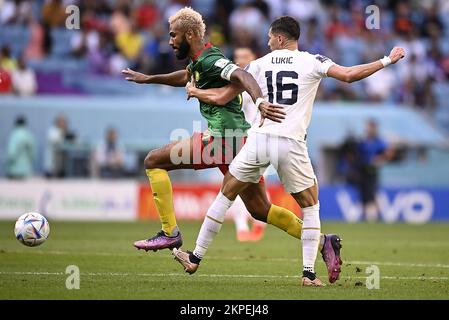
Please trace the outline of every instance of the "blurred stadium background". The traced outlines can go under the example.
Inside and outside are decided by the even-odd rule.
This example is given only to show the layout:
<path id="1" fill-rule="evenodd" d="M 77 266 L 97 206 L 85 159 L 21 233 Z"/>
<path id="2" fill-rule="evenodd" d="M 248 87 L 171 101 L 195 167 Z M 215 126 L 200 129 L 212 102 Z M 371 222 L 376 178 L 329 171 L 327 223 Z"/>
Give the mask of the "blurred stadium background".
<path id="1" fill-rule="evenodd" d="M 351 160 L 354 144 L 364 139 L 366 122 L 376 120 L 380 136 L 395 150 L 392 159 L 379 167 L 379 219 L 386 221 L 424 222 L 448 219 L 449 189 L 449 2 L 445 1 L 281 0 L 187 1 L 106 1 L 28 1 L 0 1 L 0 71 L 2 80 L 0 102 L 0 218 L 13 218 L 23 211 L 38 210 L 47 214 L 50 219 L 126 220 L 156 218 L 143 170 L 142 162 L 148 151 L 180 137 L 205 128 L 195 101 L 186 101 L 183 89 L 127 83 L 119 73 L 123 68 L 130 67 L 145 73 L 164 73 L 185 67 L 185 62 L 176 60 L 168 43 L 167 18 L 186 4 L 201 12 L 207 24 L 207 38 L 231 58 L 235 47 L 249 46 L 260 56 L 268 52 L 266 36 L 270 22 L 277 16 L 285 14 L 298 18 L 301 23 L 300 49 L 326 55 L 341 65 L 360 64 L 384 56 L 395 45 L 404 47 L 408 53 L 405 60 L 360 82 L 345 85 L 329 78 L 323 81 L 318 94 L 308 142 L 321 187 L 322 219 L 361 221 L 363 217 L 357 194 L 356 170 Z M 170 174 L 174 182 L 177 215 L 181 218 L 201 219 L 221 179 L 221 173 L 213 169 L 199 172 L 181 170 Z M 31 169 L 26 165 L 27 159 L 14 160 L 13 132 L 17 118 L 23 116 L 34 147 Z M 107 130 L 117 139 L 118 159 L 112 170 L 104 157 Z M 268 177 L 272 200 L 297 209 L 277 185 L 276 174 Z M 367 18 L 366 6 L 374 4 L 380 8 L 380 29 L 369 30 L 364 26 Z M 66 29 L 66 7 L 75 4 L 80 10 L 80 29 Z"/>
<path id="2" fill-rule="evenodd" d="M 267 34 L 270 22 L 279 15 L 292 15 L 301 22 L 300 50 L 326 55 L 339 64 L 347 66 L 372 61 L 388 54 L 394 45 L 406 48 L 406 59 L 360 82 L 345 84 L 324 78 L 318 92 L 308 136 L 309 151 L 319 179 L 322 225 L 342 233 L 347 244 L 345 254 L 360 264 L 349 262 L 344 271 L 357 278 L 360 268 L 349 269 L 377 259 L 399 280 L 406 273 L 421 281 L 425 273 L 444 283 L 416 282 L 397 295 L 396 281 L 387 296 L 394 299 L 404 297 L 447 298 L 447 225 L 449 214 L 449 0 L 408 1 L 364 0 L 116 0 L 0 0 L 0 221 L 3 256 L 0 271 L 6 289 L 0 295 L 7 298 L 30 297 L 122 297 L 119 291 L 106 289 L 91 296 L 71 296 L 52 287 L 50 270 L 60 277 L 66 265 L 76 261 L 92 272 L 124 272 L 124 279 L 116 277 L 109 281 L 122 281 L 130 297 L 139 297 L 133 286 L 147 291 L 137 275 L 126 283 L 128 272 L 141 273 L 131 242 L 158 230 L 158 220 L 142 162 L 148 151 L 206 128 L 196 101 L 186 100 L 185 89 L 127 83 L 119 73 L 126 66 L 145 73 L 164 73 L 183 68 L 186 61 L 177 61 L 168 43 L 168 17 L 184 6 L 191 6 L 202 14 L 206 22 L 208 39 L 232 59 L 235 47 L 248 46 L 260 56 L 268 53 Z M 264 247 L 238 247 L 229 254 L 231 226 L 227 225 L 228 240 L 218 239 L 216 246 L 223 255 L 242 256 L 240 263 L 221 265 L 239 274 L 251 267 L 248 258 L 266 259 L 264 248 L 268 248 L 276 259 L 268 261 L 259 272 L 280 274 L 281 291 L 268 291 L 255 285 L 259 278 L 224 282 L 220 297 L 290 298 L 296 291 L 284 291 L 290 280 L 281 278 L 293 270 L 288 266 L 280 267 L 279 262 L 296 249 L 290 243 L 281 249 L 274 245 L 285 238 L 270 230 Z M 222 176 L 218 169 L 199 171 L 180 170 L 170 173 L 174 189 L 175 212 L 192 244 L 207 208 L 216 195 Z M 369 217 L 379 223 L 346 226 L 343 222 L 362 222 L 367 219 L 360 201 L 359 187 L 366 177 L 362 169 L 360 147 L 366 137 L 366 129 L 369 122 L 376 122 L 379 134 L 391 152 L 388 161 L 369 167 L 378 172 L 377 215 Z M 37 211 L 46 215 L 52 226 L 53 239 L 40 248 L 27 251 L 12 237 L 12 221 L 26 211 Z M 299 208 L 283 190 L 275 174 L 267 177 L 269 194 L 273 202 L 300 213 Z M 209 295 L 210 285 L 203 277 L 203 289 L 191 292 L 191 281 L 183 280 L 183 288 L 169 298 L 217 297 Z M 25 296 L 14 291 L 22 276 L 16 270 L 45 272 L 33 279 Z M 367 6 L 375 4 L 380 10 L 380 29 L 368 30 L 365 26 Z M 76 5 L 80 10 L 80 29 L 66 29 L 66 7 Z M 158 253 L 151 256 L 160 261 L 146 269 L 161 273 L 179 270 Z M 131 222 L 122 224 L 66 223 L 70 220 Z M 107 156 L 107 138 L 116 141 L 115 157 Z M 24 140 L 33 152 L 17 154 L 17 148 Z M 336 294 L 328 290 L 326 298 L 356 298 L 361 296 Z M 410 251 L 409 245 L 419 237 L 424 243 Z M 160 290 L 180 285 L 176 277 L 171 286 L 159 283 Z M 53 255 L 51 262 L 43 256 L 39 258 L 38 253 Z M 253 295 L 245 295 L 244 289 L 254 288 Z M 406 222 L 389 228 L 384 223 Z M 212 274 L 221 272 L 211 264 Z M 39 286 L 53 288 L 43 293 Z M 128 257 L 128 266 L 123 265 L 124 255 Z M 153 292 L 149 297 L 164 298 Z M 34 254 L 33 265 L 27 257 Z M 312 297 L 323 297 L 316 291 Z"/>

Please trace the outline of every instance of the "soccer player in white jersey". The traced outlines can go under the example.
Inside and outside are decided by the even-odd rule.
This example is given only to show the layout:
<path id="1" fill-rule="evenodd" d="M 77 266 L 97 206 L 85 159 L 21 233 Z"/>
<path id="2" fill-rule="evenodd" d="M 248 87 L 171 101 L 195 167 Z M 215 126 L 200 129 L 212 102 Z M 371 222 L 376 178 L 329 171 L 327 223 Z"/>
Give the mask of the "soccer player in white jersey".
<path id="1" fill-rule="evenodd" d="M 219 230 L 215 221 L 222 221 L 226 212 L 240 192 L 252 183 L 257 183 L 269 164 L 273 164 L 286 191 L 292 195 L 302 209 L 303 214 L 302 243 L 303 267 L 302 286 L 325 286 L 315 274 L 314 269 L 318 246 L 321 226 L 319 215 L 318 187 L 317 182 L 306 147 L 307 128 L 311 119 L 313 103 L 321 79 L 327 76 L 349 83 L 363 79 L 391 64 L 395 63 L 405 56 L 404 49 L 396 47 L 392 49 L 388 57 L 366 64 L 348 67 L 338 65 L 326 57 L 298 51 L 297 44 L 300 33 L 299 23 L 292 17 L 285 16 L 277 19 L 271 24 L 268 44 L 272 52 L 250 64 L 248 70 L 259 83 L 265 99 L 283 106 L 286 116 L 282 123 L 276 123 L 258 116 L 261 120 L 259 124 L 254 124 L 250 130 L 247 142 L 231 163 L 229 172 L 225 175 L 220 193 L 208 211 L 197 240 L 195 249 L 192 253 L 174 249 L 175 259 L 182 264 L 186 272 L 194 273 L 199 265 L 190 260 L 197 261 L 204 257 L 208 247 Z M 232 84 L 224 88 L 204 90 L 192 89 L 189 94 L 201 100 L 220 105 L 243 90 Z M 325 241 L 330 245 L 337 245 L 336 241 Z M 256 105 L 262 101 L 258 100 Z"/>

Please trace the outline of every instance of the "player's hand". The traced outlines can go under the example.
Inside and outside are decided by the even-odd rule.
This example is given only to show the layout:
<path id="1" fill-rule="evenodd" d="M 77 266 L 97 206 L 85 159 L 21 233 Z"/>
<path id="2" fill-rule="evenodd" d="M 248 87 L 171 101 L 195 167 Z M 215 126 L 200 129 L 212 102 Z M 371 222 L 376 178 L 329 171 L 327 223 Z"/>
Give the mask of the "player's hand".
<path id="1" fill-rule="evenodd" d="M 285 117 L 286 113 L 282 110 L 284 108 L 281 106 L 272 104 L 266 101 L 264 101 L 259 104 L 259 110 L 261 114 L 261 123 L 260 121 L 259 128 L 263 125 L 265 118 L 279 123 L 283 121 L 281 120 L 286 118 Z"/>
<path id="2" fill-rule="evenodd" d="M 399 47 L 394 47 L 391 51 L 389 55 L 390 60 L 391 58 L 391 63 L 393 64 L 400 60 L 401 59 L 405 57 L 405 51 L 403 48 Z"/>
<path id="3" fill-rule="evenodd" d="M 187 100 L 188 100 L 193 97 L 195 97 L 194 92 L 194 91 L 196 88 L 195 83 L 196 85 L 194 77 L 192 76 L 189 82 L 188 81 L 185 87 L 187 95 Z"/>
<path id="4" fill-rule="evenodd" d="M 130 81 L 141 84 L 143 83 L 147 83 L 149 76 L 133 70 L 129 68 L 122 70 L 122 75 L 123 73 L 126 77 L 125 80 Z"/>

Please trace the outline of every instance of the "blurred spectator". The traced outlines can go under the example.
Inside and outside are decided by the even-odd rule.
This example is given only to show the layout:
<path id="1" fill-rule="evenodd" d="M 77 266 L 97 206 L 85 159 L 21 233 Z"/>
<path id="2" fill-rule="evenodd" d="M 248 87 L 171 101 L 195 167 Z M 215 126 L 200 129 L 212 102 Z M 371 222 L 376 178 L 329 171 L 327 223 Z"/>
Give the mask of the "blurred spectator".
<path id="1" fill-rule="evenodd" d="M 235 45 L 240 46 L 251 46 L 252 42 L 260 44 L 266 44 L 266 35 L 268 31 L 268 23 L 267 19 L 259 9 L 251 3 L 247 3 L 242 5 L 232 12 L 229 18 L 232 35 L 238 43 Z M 242 42 L 242 35 L 245 34 L 245 38 Z"/>
<path id="2" fill-rule="evenodd" d="M 130 28 L 131 28 L 130 24 L 129 13 L 126 7 L 122 8 L 118 6 L 117 7 L 113 12 L 110 18 L 110 27 L 113 34 L 116 35 L 123 33 L 129 32 Z"/>
<path id="3" fill-rule="evenodd" d="M 65 7 L 63 5 L 61 0 L 50 0 L 46 3 L 45 3 L 42 9 L 42 20 L 44 24 L 50 27 L 60 27 L 64 26 L 67 15 L 65 11 Z"/>
<path id="4" fill-rule="evenodd" d="M 64 116 L 60 115 L 55 119 L 55 123 L 51 126 L 47 132 L 47 140 L 45 153 L 44 158 L 44 165 L 45 175 L 48 177 L 65 177 L 65 172 L 64 165 L 65 157 L 63 148 L 65 144 L 69 144 L 74 142 L 76 138 L 75 134 L 69 130 L 67 121 Z"/>
<path id="5" fill-rule="evenodd" d="M 0 24 L 25 24 L 29 21 L 31 14 L 31 1 L 25 0 L 8 0 L 4 2 L 0 12 Z"/>
<path id="6" fill-rule="evenodd" d="M 386 70 L 358 85 L 341 85 L 328 80 L 324 81 L 317 94 L 318 99 L 332 99 L 359 100 L 367 98 L 374 101 L 404 102 L 433 111 L 433 106 L 441 100 L 433 97 L 435 82 L 447 82 L 449 78 L 449 45 L 445 41 L 449 32 L 449 2 L 444 0 L 414 1 L 373 1 L 381 8 L 380 30 L 368 30 L 365 26 L 367 0 L 236 0 L 232 1 L 204 0 L 100 0 L 96 1 L 82 0 L 3 0 L 0 18 L 2 29 L 0 33 L 0 43 L 9 45 L 12 50 L 4 63 L 0 62 L 8 72 L 15 68 L 14 57 L 23 56 L 38 68 L 54 65 L 45 60 L 45 55 L 61 51 L 53 48 L 53 41 L 57 41 L 58 49 L 67 38 L 65 32 L 73 34 L 71 41 L 72 51 L 81 66 L 79 80 L 86 73 L 115 76 L 126 66 L 138 68 L 147 73 L 167 73 L 185 66 L 176 60 L 168 43 L 167 18 L 183 7 L 191 5 L 202 13 L 207 25 L 208 40 L 221 48 L 225 55 L 231 56 L 235 47 L 250 46 L 259 56 L 267 52 L 267 35 L 269 23 L 273 18 L 285 14 L 297 17 L 301 24 L 300 49 L 314 53 L 326 52 L 327 56 L 342 65 L 360 64 L 387 55 L 393 44 L 404 47 L 407 53 L 403 63 Z M 64 26 L 66 16 L 65 5 L 77 4 L 81 11 L 81 30 L 54 30 Z M 59 78 L 66 79 L 72 76 L 73 59 L 65 59 L 57 53 L 48 57 L 61 65 Z M 3 72 L 4 81 L 0 90 L 8 92 L 7 77 Z M 76 80 L 68 85 L 80 91 Z M 20 35 L 21 41 L 14 42 L 14 34 Z M 399 74 L 399 78 L 392 80 L 392 72 Z M 392 90 L 391 82 L 396 81 Z"/>
<path id="7" fill-rule="evenodd" d="M 7 148 L 6 163 L 6 176 L 11 179 L 23 179 L 32 176 L 33 172 L 33 162 L 35 151 L 35 141 L 33 136 L 27 127 L 26 119 L 22 116 L 19 116 L 16 120 L 14 128 L 9 137 Z"/>
<path id="8" fill-rule="evenodd" d="M 12 72 L 12 84 L 14 92 L 20 96 L 27 96 L 34 95 L 37 90 L 37 86 L 36 75 L 34 71 L 26 66 L 26 63 L 22 57 L 18 62 L 18 68 Z"/>
<path id="9" fill-rule="evenodd" d="M 292 16 L 296 18 L 300 21 L 305 21 L 317 17 L 321 9 L 320 4 L 320 0 L 286 0 L 286 14 Z"/>
<path id="10" fill-rule="evenodd" d="M 343 35 L 349 32 L 348 28 L 343 22 L 341 17 L 342 13 L 342 10 L 337 5 L 330 7 L 328 14 L 328 20 L 327 24 L 324 28 L 324 32 L 326 37 L 328 41 L 330 41 L 336 37 Z"/>
<path id="11" fill-rule="evenodd" d="M 318 54 L 325 51 L 324 44 L 324 39 L 319 24 L 318 20 L 315 18 L 313 18 L 308 21 L 307 26 L 308 26 L 304 35 L 302 33 L 299 41 L 299 46 L 300 50 L 309 52 L 313 54 Z"/>
<path id="12" fill-rule="evenodd" d="M 109 70 L 111 75 L 119 75 L 121 74 L 121 70 L 125 69 L 126 67 L 130 67 L 129 63 L 127 61 L 124 57 L 119 51 L 116 45 L 114 44 L 112 48 L 112 53 L 109 62 Z"/>
<path id="13" fill-rule="evenodd" d="M 337 168 L 336 168 L 338 179 L 342 181 L 351 185 L 355 185 L 358 184 L 360 178 L 359 165 L 360 160 L 357 140 L 353 133 L 350 133 L 345 139 L 341 145 L 338 150 L 338 157 Z"/>
<path id="14" fill-rule="evenodd" d="M 442 33 L 444 29 L 444 25 L 439 15 L 438 8 L 435 4 L 430 7 L 426 9 L 425 10 L 425 15 L 424 20 L 420 29 L 422 31 L 422 35 L 425 37 L 429 37 L 433 34 L 435 33 L 442 34 Z"/>
<path id="15" fill-rule="evenodd" d="M 399 35 L 409 34 L 412 30 L 413 29 L 412 10 L 410 3 L 407 1 L 398 1 L 397 4 L 396 9 L 396 13 L 394 23 L 394 27 L 396 31 Z"/>
<path id="16" fill-rule="evenodd" d="M 93 158 L 94 162 L 94 175 L 97 176 L 98 175 L 103 178 L 117 178 L 125 176 L 124 161 L 125 155 L 124 148 L 119 144 L 118 140 L 118 136 L 117 132 L 115 128 L 108 128 L 105 137 L 105 141 L 99 144 L 97 147 Z"/>
<path id="17" fill-rule="evenodd" d="M 384 68 L 384 69 L 371 75 L 371 76 L 367 78 L 362 80 L 362 82 L 365 86 L 366 96 L 369 101 L 377 102 L 388 101 L 393 96 L 395 87 L 397 86 L 397 79 L 395 75 L 395 71 L 390 68 Z M 369 61 L 373 61 L 374 59 L 371 55 L 366 59 Z M 382 53 L 373 51 L 378 58 Z"/>
<path id="18" fill-rule="evenodd" d="M 1 7 L 0 14 L 0 24 L 5 25 L 3 24 L 8 24 L 14 20 L 16 9 L 16 4 L 14 0 L 6 0 Z"/>
<path id="19" fill-rule="evenodd" d="M 420 62 L 415 54 L 410 54 L 407 68 L 401 68 L 399 74 L 404 85 L 404 92 L 403 101 L 410 105 L 424 107 L 429 106 L 432 99 L 432 93 L 429 86 L 431 79 L 431 66 L 427 64 L 424 59 Z"/>
<path id="20" fill-rule="evenodd" d="M 136 21 L 138 29 L 144 29 L 153 27 L 157 22 L 160 18 L 160 14 L 157 7 L 154 3 L 154 0 L 144 0 L 136 9 Z"/>
<path id="21" fill-rule="evenodd" d="M 30 35 L 30 39 L 27 46 L 24 50 L 24 56 L 27 61 L 31 59 L 35 60 L 39 60 L 43 58 L 45 53 L 44 46 L 45 37 L 45 33 L 44 29 L 40 23 L 33 18 L 32 18 L 29 25 Z"/>
<path id="22" fill-rule="evenodd" d="M 393 148 L 389 147 L 386 141 L 379 137 L 377 123 L 373 120 L 369 120 L 366 124 L 366 129 L 365 136 L 358 144 L 358 149 L 359 169 L 358 180 L 356 183 L 363 207 L 364 215 L 367 221 L 376 221 L 378 218 L 378 206 L 376 200 L 376 195 L 378 188 L 378 171 L 380 166 L 393 158 L 394 154 Z"/>
<path id="23" fill-rule="evenodd" d="M 131 65 L 137 62 L 143 46 L 143 38 L 140 34 L 135 24 L 132 24 L 130 31 L 125 31 L 121 32 L 116 35 L 115 42 L 117 47 L 125 58 L 128 59 Z"/>
<path id="24" fill-rule="evenodd" d="M 11 54 L 10 50 L 8 46 L 5 46 L 1 48 L 0 53 L 0 68 L 1 68 L 9 72 L 11 72 L 17 68 L 17 61 L 11 55 Z"/>
<path id="25" fill-rule="evenodd" d="M 3 69 L 0 65 L 0 94 L 8 94 L 12 92 L 12 82 L 10 73 L 7 70 Z"/>

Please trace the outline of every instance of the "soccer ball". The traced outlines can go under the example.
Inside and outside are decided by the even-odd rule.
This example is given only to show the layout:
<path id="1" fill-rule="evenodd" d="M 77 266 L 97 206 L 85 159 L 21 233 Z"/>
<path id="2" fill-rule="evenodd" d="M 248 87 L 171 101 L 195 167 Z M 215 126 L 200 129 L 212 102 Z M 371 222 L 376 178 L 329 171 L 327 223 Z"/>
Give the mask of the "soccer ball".
<path id="1" fill-rule="evenodd" d="M 49 224 L 46 218 L 42 215 L 38 213 L 34 212 L 30 212 L 22 215 L 16 220 L 14 232 L 17 239 L 23 244 L 30 247 L 41 245 L 48 238 L 50 230 Z"/>

